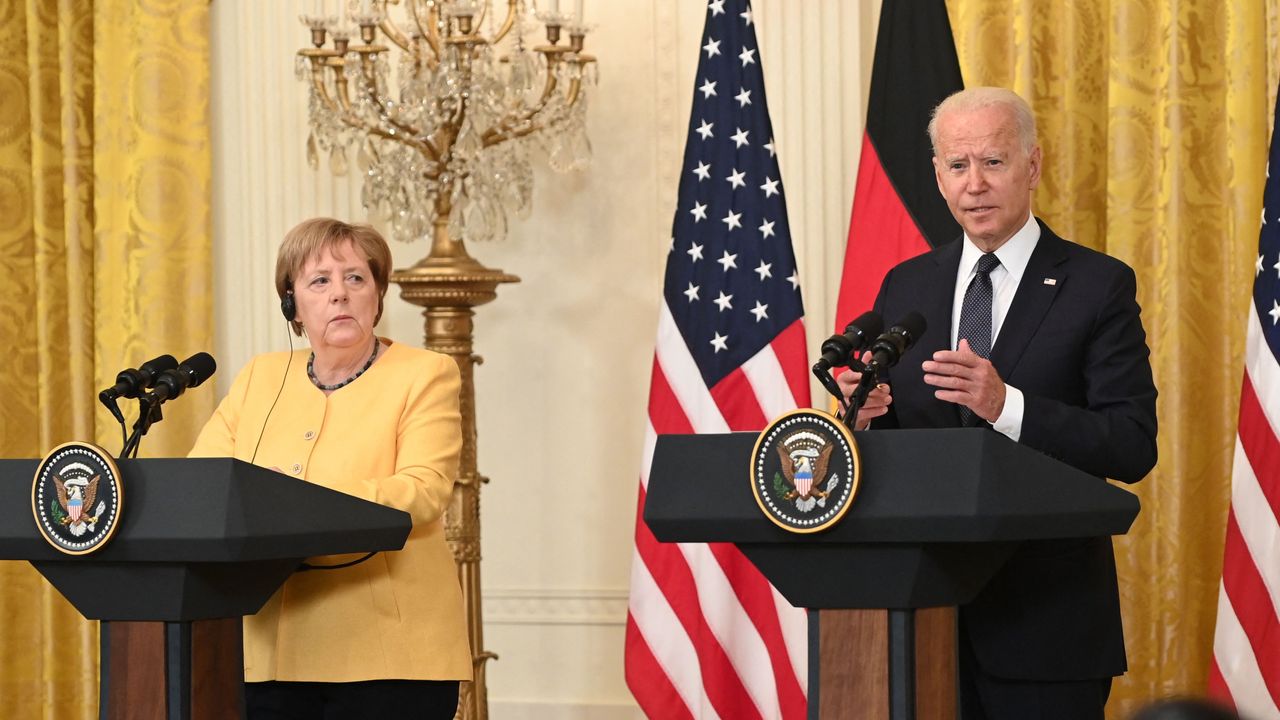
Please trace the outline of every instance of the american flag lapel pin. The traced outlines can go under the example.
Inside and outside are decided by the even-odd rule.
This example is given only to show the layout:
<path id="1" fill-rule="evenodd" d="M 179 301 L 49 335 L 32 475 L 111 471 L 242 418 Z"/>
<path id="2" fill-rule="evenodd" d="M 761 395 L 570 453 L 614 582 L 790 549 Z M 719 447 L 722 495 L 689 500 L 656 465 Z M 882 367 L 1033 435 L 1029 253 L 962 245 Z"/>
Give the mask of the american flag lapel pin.
<path id="1" fill-rule="evenodd" d="M 1047 277 L 1043 279 L 1043 284 L 1050 286 L 1055 286 L 1057 282 L 1057 278 L 1051 278 Z"/>

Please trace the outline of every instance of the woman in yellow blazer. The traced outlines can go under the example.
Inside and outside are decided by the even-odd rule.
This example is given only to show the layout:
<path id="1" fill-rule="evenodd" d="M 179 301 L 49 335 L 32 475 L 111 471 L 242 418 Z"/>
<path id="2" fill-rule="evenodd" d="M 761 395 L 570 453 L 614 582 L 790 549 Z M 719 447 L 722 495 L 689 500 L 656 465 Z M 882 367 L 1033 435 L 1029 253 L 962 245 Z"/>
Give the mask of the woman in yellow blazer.
<path id="1" fill-rule="evenodd" d="M 296 333 L 309 337 L 311 349 L 257 356 L 244 368 L 195 443 L 191 456 L 232 456 L 317 484 L 409 512 L 414 525 L 404 548 L 343 569 L 294 573 L 257 614 L 244 619 L 246 703 L 249 718 L 453 718 L 457 705 L 459 681 L 471 679 L 471 655 L 467 640 L 462 597 L 452 556 L 445 542 L 442 517 L 451 495 L 460 453 L 459 369 L 450 357 L 378 338 L 374 334 L 389 280 L 391 257 L 386 242 L 373 228 L 314 218 L 288 232 L 277 258 L 276 287 L 284 314 Z M 311 565 L 337 565 L 355 557 L 311 558 Z M 301 506 L 280 512 L 307 512 Z"/>

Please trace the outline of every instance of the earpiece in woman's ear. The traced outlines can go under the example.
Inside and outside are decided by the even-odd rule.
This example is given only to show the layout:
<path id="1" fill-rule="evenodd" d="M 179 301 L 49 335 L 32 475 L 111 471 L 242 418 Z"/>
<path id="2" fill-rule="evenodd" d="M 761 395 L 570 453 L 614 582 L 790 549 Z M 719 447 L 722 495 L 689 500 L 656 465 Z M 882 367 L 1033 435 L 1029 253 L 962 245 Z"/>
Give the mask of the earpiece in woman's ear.
<path id="1" fill-rule="evenodd" d="M 294 294 L 292 290 L 288 290 L 281 300 L 280 308 L 282 313 L 287 321 L 293 322 L 296 317 L 296 302 L 294 298 Z"/>

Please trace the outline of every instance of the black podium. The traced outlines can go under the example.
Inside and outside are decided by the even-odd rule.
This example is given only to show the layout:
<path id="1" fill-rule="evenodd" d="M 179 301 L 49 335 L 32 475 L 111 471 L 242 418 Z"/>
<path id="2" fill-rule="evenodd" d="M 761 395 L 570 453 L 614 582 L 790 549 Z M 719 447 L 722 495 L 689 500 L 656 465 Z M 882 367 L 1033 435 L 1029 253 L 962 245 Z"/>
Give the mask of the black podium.
<path id="1" fill-rule="evenodd" d="M 100 718 L 224 718 L 240 716 L 243 673 L 239 617 L 256 612 L 306 557 L 402 549 L 412 526 L 409 514 L 229 458 L 119 460 L 123 500 L 121 523 L 114 538 L 101 550 L 88 556 L 70 556 L 55 550 L 39 535 L 31 512 L 31 487 L 38 460 L 0 460 L 0 559 L 26 559 L 88 619 L 102 621 Z"/>
<path id="2" fill-rule="evenodd" d="M 803 536 L 786 532 L 764 517 L 751 491 L 750 460 L 756 433 L 658 437 L 643 516 L 658 539 L 667 542 L 733 542 L 793 605 L 810 609 L 810 717 L 835 720 L 847 717 L 909 719 L 955 718 L 955 607 L 973 599 L 1023 541 L 1125 534 L 1139 511 L 1139 500 L 1130 493 L 985 429 L 871 431 L 855 434 L 863 462 L 861 490 L 841 524 L 824 533 Z"/>

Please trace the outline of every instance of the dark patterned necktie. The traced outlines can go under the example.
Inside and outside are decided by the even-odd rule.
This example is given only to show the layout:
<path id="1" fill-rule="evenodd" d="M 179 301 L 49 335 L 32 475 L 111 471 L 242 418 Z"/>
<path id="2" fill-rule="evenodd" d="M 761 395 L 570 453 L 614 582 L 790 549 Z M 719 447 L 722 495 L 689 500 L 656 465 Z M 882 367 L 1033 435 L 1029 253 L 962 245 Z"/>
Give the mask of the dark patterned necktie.
<path id="1" fill-rule="evenodd" d="M 961 338 L 967 339 L 974 353 L 983 358 L 989 358 L 992 341 L 992 312 L 993 288 L 989 275 L 1001 263 L 993 253 L 986 253 L 980 257 L 977 263 L 976 272 L 965 293 L 959 322 L 957 344 Z M 967 427 L 979 424 L 982 420 L 966 406 L 960 406 L 961 424 Z"/>

